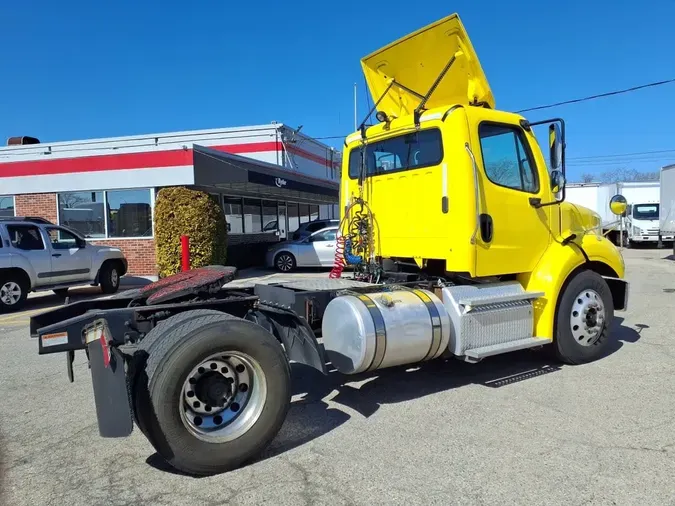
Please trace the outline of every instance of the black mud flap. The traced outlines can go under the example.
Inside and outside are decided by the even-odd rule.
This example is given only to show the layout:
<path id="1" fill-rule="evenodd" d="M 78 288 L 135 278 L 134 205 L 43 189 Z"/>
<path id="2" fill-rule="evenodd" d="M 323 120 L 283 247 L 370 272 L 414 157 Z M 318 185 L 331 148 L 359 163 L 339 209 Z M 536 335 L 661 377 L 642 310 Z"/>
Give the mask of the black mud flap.
<path id="1" fill-rule="evenodd" d="M 116 438 L 129 436 L 133 429 L 133 421 L 125 371 L 125 365 L 123 355 L 117 348 L 108 346 L 104 338 L 91 341 L 88 345 L 95 402 L 100 436 L 107 438 Z"/>

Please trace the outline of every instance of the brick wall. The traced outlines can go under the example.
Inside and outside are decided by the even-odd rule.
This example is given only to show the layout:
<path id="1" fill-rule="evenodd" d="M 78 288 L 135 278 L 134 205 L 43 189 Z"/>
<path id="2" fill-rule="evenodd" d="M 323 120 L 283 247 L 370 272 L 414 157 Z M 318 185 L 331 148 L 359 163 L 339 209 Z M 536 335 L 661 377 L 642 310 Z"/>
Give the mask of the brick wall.
<path id="1" fill-rule="evenodd" d="M 26 216 L 41 217 L 49 220 L 53 223 L 57 223 L 57 195 L 49 192 L 44 194 L 15 195 L 15 216 Z"/>
<path id="2" fill-rule="evenodd" d="M 139 276 L 157 276 L 157 271 L 155 249 L 155 243 L 154 239 L 108 239 L 104 240 L 99 240 L 91 241 L 92 244 L 103 245 L 120 248 L 123 252 L 128 262 L 129 269 L 128 274 Z"/>

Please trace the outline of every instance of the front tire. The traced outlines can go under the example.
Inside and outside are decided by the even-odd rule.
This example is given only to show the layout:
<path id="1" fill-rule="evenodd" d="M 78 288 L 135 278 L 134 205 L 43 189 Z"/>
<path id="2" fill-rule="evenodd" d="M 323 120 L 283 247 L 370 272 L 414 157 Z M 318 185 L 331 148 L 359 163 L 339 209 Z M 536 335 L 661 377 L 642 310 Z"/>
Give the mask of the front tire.
<path id="1" fill-rule="evenodd" d="M 603 356 L 610 342 L 610 329 L 614 314 L 612 296 L 609 287 L 604 279 L 597 273 L 586 270 L 578 273 L 568 282 L 561 295 L 556 317 L 555 349 L 557 357 L 564 363 L 576 365 L 593 361 Z"/>
<path id="2" fill-rule="evenodd" d="M 119 263 L 107 261 L 101 268 L 100 273 L 100 285 L 101 289 L 104 294 L 111 294 L 118 291 L 120 282 L 120 274 L 121 272 Z"/>
<path id="3" fill-rule="evenodd" d="M 149 348 L 144 380 L 137 383 L 137 408 L 143 405 L 143 390 L 147 391 L 148 409 L 136 413 L 139 425 L 160 455 L 174 468 L 193 475 L 208 475 L 229 471 L 242 465 L 262 452 L 278 433 L 286 417 L 290 405 L 291 393 L 290 368 L 283 349 L 275 337 L 254 323 L 224 314 L 186 314 L 173 317 L 175 324 L 165 325 Z"/>
<path id="4" fill-rule="evenodd" d="M 297 263 L 295 257 L 290 253 L 286 252 L 282 252 L 276 255 L 274 263 L 277 270 L 286 273 L 291 272 L 297 267 Z"/>

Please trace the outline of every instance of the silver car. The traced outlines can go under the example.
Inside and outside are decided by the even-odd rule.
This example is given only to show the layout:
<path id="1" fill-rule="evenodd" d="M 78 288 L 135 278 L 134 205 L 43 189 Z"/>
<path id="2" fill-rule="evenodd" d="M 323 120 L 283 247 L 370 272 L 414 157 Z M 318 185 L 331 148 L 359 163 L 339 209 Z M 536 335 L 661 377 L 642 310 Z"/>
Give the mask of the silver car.
<path id="1" fill-rule="evenodd" d="M 317 231 L 302 239 L 284 241 L 269 248 L 266 257 L 266 263 L 268 267 L 277 269 L 282 272 L 289 272 L 298 267 L 331 267 L 334 263 L 336 247 L 336 241 L 338 230 L 338 226 L 330 226 Z"/>

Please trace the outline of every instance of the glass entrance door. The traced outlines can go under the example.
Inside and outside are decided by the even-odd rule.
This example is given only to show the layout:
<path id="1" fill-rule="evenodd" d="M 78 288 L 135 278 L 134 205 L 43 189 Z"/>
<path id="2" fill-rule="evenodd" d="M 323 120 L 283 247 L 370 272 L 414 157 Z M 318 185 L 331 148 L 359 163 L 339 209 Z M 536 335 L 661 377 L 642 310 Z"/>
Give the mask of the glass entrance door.
<path id="1" fill-rule="evenodd" d="M 287 237 L 287 208 L 285 203 L 278 202 L 278 222 L 279 238 L 284 241 Z"/>

